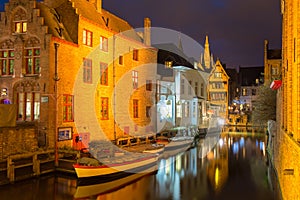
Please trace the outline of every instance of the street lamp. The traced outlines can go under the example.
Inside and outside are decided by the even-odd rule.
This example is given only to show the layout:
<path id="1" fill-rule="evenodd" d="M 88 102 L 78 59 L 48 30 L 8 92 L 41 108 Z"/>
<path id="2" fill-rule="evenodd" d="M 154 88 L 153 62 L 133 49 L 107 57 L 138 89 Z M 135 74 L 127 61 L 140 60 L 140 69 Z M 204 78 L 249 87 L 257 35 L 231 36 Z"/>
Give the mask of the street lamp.
<path id="1" fill-rule="evenodd" d="M 60 79 L 58 76 L 58 71 L 57 73 L 58 65 L 58 49 L 59 45 L 58 43 L 54 43 L 55 53 L 55 68 L 54 79 L 54 92 L 55 110 L 55 132 L 54 130 L 55 136 L 55 165 L 57 168 L 58 164 L 58 100 L 58 91 L 57 84 Z"/>

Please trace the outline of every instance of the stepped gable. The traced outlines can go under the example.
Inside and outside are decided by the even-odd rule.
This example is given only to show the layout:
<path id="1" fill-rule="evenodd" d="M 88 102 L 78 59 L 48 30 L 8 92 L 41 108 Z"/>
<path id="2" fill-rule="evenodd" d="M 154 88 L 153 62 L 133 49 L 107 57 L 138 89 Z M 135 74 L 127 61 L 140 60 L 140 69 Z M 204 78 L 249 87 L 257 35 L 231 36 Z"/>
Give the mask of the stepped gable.
<path id="1" fill-rule="evenodd" d="M 38 3 L 37 6 L 37 7 L 40 11 L 40 16 L 44 18 L 44 26 L 45 24 L 48 28 L 48 33 L 49 33 L 56 37 L 62 38 L 70 42 L 75 42 L 70 36 L 67 29 L 66 28 L 62 22 L 62 20 L 60 16 L 55 9 L 49 7 L 42 3 Z"/>

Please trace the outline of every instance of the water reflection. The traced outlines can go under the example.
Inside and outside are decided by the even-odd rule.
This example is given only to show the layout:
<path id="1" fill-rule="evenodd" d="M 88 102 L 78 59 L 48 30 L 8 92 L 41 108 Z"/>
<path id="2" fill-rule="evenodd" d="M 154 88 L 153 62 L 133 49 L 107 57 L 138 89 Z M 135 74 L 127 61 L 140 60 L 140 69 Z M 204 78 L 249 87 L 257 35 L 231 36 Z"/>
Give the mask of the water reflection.
<path id="1" fill-rule="evenodd" d="M 127 186 L 115 192 L 99 195 L 97 199 L 116 199 L 120 198 L 125 194 L 128 199 L 252 199 L 265 199 L 276 199 L 270 186 L 267 175 L 268 169 L 265 149 L 266 139 L 264 135 L 240 134 L 236 135 L 225 134 L 208 137 L 199 142 L 198 146 L 182 154 L 161 160 L 159 164 L 159 172 L 154 176 L 149 176 L 138 181 L 132 185 Z"/>
<path id="2" fill-rule="evenodd" d="M 76 190 L 76 179 L 69 177 L 62 177 L 51 175 L 43 176 L 37 179 L 30 179 L 25 181 L 17 182 L 11 185 L 5 185 L 0 187 L 0 199 L 3 200 L 41 200 L 39 199 L 48 200 L 62 200 L 73 199 L 73 195 Z"/>
<path id="3" fill-rule="evenodd" d="M 108 200 L 129 199 L 136 200 L 176 199 L 223 200 L 231 199 L 258 200 L 279 199 L 279 188 L 273 168 L 269 165 L 266 150 L 266 138 L 264 135 L 250 134 L 232 134 L 224 133 L 220 135 L 210 135 L 198 143 L 196 147 L 177 155 L 168 158 L 164 158 L 159 161 L 157 174 L 143 177 L 117 190 L 103 194 L 90 196 L 88 194 L 86 199 Z M 39 179 L 21 183 L 18 183 L 12 186 L 0 187 L 0 199 L 41 199 L 45 200 L 50 199 L 74 199 L 74 195 L 76 191 L 76 180 L 57 177 L 44 177 Z"/>

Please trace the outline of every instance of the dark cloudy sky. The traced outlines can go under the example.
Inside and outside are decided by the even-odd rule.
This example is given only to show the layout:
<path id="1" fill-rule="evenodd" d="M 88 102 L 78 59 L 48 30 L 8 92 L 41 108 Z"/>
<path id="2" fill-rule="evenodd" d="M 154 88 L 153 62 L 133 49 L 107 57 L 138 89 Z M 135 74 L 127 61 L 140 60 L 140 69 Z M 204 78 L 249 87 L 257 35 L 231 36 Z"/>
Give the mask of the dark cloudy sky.
<path id="1" fill-rule="evenodd" d="M 143 17 L 149 17 L 152 22 L 152 26 L 173 29 L 189 36 L 204 46 L 205 35 L 209 35 L 210 48 L 215 58 L 220 58 L 221 62 L 226 63 L 228 67 L 243 66 L 263 66 L 263 52 L 264 40 L 268 39 L 270 43 L 270 48 L 281 48 L 281 25 L 280 4 L 280 0 L 184 0 L 111 0 L 103 0 L 103 7 L 120 17 L 128 21 L 132 26 L 137 27 L 143 26 Z"/>
<path id="2" fill-rule="evenodd" d="M 280 0 L 184 0 L 103 0 L 103 8 L 120 17 L 129 22 L 133 27 L 138 28 L 143 26 L 143 18 L 148 17 L 151 19 L 153 27 L 159 27 L 166 28 L 181 32 L 186 35 L 192 38 L 204 46 L 205 35 L 209 36 L 210 47 L 215 59 L 218 58 L 229 67 L 244 66 L 263 66 L 263 48 L 265 39 L 269 40 L 270 44 L 270 48 L 281 48 L 281 27 Z M 0 0 L 2 8 L 4 3 L 9 0 Z"/>

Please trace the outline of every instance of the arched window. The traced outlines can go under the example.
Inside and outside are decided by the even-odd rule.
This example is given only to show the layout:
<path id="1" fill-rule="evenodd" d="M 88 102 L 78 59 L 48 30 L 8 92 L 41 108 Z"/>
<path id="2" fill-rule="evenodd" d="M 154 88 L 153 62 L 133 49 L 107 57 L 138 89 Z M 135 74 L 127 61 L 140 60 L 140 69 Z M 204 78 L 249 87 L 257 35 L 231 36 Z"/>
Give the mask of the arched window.
<path id="1" fill-rule="evenodd" d="M 30 38 L 25 42 L 24 51 L 24 58 L 25 64 L 24 62 L 25 70 L 25 74 L 28 75 L 32 75 L 39 74 L 40 72 L 40 43 L 38 39 L 34 37 L 31 38 Z"/>
<path id="2" fill-rule="evenodd" d="M 27 18 L 26 11 L 24 9 L 20 8 L 19 8 L 14 12 L 12 13 L 14 13 L 13 18 L 13 32 L 16 33 L 26 33 L 27 31 Z"/>
<path id="3" fill-rule="evenodd" d="M 13 75 L 14 73 L 14 43 L 10 40 L 6 40 L 0 43 L 0 75 L 2 76 L 9 75 Z"/>
<path id="4" fill-rule="evenodd" d="M 31 121 L 38 120 L 40 116 L 40 87 L 38 83 L 33 81 L 24 81 L 17 83 L 14 88 L 15 95 L 16 99 L 17 109 L 17 120 L 20 121 Z"/>

